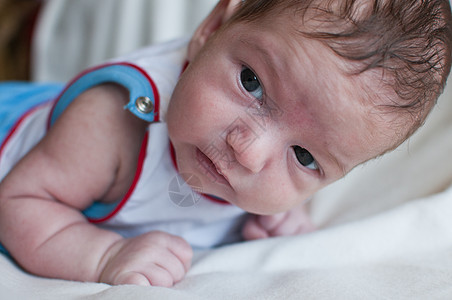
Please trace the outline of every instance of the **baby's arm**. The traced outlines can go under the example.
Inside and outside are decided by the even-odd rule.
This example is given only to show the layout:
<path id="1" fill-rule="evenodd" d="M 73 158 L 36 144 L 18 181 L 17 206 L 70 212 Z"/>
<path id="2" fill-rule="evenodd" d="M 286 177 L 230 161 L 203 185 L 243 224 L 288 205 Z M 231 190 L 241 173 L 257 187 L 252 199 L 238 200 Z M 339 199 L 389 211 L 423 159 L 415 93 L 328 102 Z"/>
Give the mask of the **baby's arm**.
<path id="1" fill-rule="evenodd" d="M 191 256 L 191 247 L 182 239 L 165 233 L 153 232 L 131 239 L 124 239 L 115 233 L 98 228 L 87 221 L 80 211 L 91 205 L 94 200 L 112 201 L 121 198 L 127 191 L 133 179 L 141 144 L 145 133 L 146 124 L 122 108 L 128 97 L 126 90 L 116 85 L 109 84 L 96 87 L 84 93 L 71 104 L 40 143 L 16 165 L 0 184 L 0 240 L 20 265 L 32 273 L 42 276 L 82 281 L 100 281 L 113 284 L 127 283 L 160 285 L 169 286 L 181 279 L 189 267 Z"/>
<path id="2" fill-rule="evenodd" d="M 311 221 L 305 203 L 303 203 L 286 212 L 284 212 L 272 215 L 250 215 L 245 224 L 242 231 L 243 237 L 247 240 L 252 240 L 278 236 L 288 236 L 311 232 L 315 230 L 315 227 Z"/>

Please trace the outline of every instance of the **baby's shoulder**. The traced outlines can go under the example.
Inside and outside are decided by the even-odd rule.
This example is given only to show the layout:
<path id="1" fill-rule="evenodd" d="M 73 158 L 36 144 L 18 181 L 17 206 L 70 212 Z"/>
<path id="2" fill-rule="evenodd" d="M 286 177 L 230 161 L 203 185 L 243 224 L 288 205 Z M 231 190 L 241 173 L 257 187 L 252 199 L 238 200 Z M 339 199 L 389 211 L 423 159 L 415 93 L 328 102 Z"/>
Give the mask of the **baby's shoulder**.
<path id="1" fill-rule="evenodd" d="M 58 148 L 63 140 L 74 149 L 68 151 L 79 158 L 72 160 L 74 164 L 83 161 L 81 165 L 100 166 L 110 174 L 104 174 L 106 178 L 110 178 L 110 183 L 105 183 L 109 188 L 104 196 L 105 200 L 118 198 L 126 191 L 134 174 L 143 139 L 145 135 L 148 124 L 134 115 L 129 111 L 124 109 L 124 105 L 128 102 L 128 90 L 117 84 L 108 83 L 96 86 L 85 91 L 78 96 L 71 102 L 52 127 L 48 134 L 54 136 L 50 139 L 54 141 L 55 151 L 62 152 Z"/>

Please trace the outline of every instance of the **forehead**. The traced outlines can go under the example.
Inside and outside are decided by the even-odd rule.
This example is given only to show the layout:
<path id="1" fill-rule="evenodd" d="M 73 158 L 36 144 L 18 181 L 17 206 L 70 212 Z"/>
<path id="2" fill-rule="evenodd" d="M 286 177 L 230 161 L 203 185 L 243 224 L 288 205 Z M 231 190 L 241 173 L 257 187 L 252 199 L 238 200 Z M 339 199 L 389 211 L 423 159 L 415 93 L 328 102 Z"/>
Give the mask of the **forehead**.
<path id="1" fill-rule="evenodd" d="M 265 89 L 266 94 L 283 108 L 285 121 L 293 125 L 286 127 L 301 131 L 309 130 L 311 133 L 299 133 L 304 140 L 315 140 L 312 147 L 334 160 L 338 160 L 344 173 L 348 171 L 357 164 L 383 153 L 389 146 L 391 137 L 381 128 L 383 124 L 373 117 L 376 111 L 373 102 L 364 100 L 368 95 L 365 82 L 376 78 L 365 76 L 353 76 L 347 73 L 347 62 L 335 55 L 330 49 L 320 42 L 302 37 L 291 25 L 289 18 L 277 18 L 274 22 L 257 25 L 253 23 L 239 23 L 229 28 L 231 36 L 224 36 L 230 48 L 244 59 L 256 72 Z"/>

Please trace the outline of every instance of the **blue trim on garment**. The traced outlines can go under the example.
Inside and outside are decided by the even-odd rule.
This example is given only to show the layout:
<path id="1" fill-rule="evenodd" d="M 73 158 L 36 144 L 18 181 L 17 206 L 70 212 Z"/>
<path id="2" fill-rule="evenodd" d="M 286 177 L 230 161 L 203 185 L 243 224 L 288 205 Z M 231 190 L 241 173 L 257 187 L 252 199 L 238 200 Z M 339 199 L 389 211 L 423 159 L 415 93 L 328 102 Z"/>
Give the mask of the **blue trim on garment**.
<path id="1" fill-rule="evenodd" d="M 0 253 L 2 253 L 8 256 L 9 257 L 10 256 L 6 249 L 0 244 Z"/>
<path id="2" fill-rule="evenodd" d="M 117 202 L 112 203 L 94 202 L 91 206 L 81 212 L 89 219 L 94 219 L 94 220 L 103 218 L 111 214 L 116 208 L 121 201 L 117 201 Z"/>
<path id="3" fill-rule="evenodd" d="M 149 122 L 153 122 L 156 118 L 155 112 L 143 113 L 138 110 L 135 105 L 136 99 L 140 97 L 149 97 L 156 108 L 155 97 L 151 83 L 147 77 L 136 68 L 130 65 L 116 64 L 104 66 L 91 70 L 77 78 L 67 88 L 60 97 L 53 110 L 50 120 L 51 127 L 57 119 L 75 98 L 88 89 L 95 86 L 103 83 L 112 82 L 120 84 L 129 90 L 129 103 L 123 108 L 128 110 L 138 117 Z M 95 202 L 89 207 L 82 212 L 88 219 L 101 219 L 107 216 L 115 210 L 117 206 L 121 201 L 114 203 L 107 203 Z"/>
<path id="4" fill-rule="evenodd" d="M 109 65 L 95 69 L 83 75 L 74 81 L 62 94 L 54 108 L 50 121 L 50 125 L 53 125 L 56 120 L 74 99 L 83 92 L 90 88 L 103 83 L 112 82 L 120 84 L 129 90 L 130 98 L 129 96 L 130 101 L 124 108 L 129 110 L 138 117 L 146 121 L 151 122 L 155 121 L 155 112 L 143 113 L 138 110 L 135 105 L 136 99 L 143 96 L 150 98 L 155 108 L 155 96 L 151 85 L 148 79 L 137 69 L 128 65 L 116 64 L 118 65 Z"/>
<path id="5" fill-rule="evenodd" d="M 19 81 L 0 82 L 0 145 L 4 142 L 5 138 L 10 134 L 11 130 L 21 117 L 34 108 L 48 101 L 55 99 L 62 90 L 64 85 L 60 83 L 34 83 Z"/>

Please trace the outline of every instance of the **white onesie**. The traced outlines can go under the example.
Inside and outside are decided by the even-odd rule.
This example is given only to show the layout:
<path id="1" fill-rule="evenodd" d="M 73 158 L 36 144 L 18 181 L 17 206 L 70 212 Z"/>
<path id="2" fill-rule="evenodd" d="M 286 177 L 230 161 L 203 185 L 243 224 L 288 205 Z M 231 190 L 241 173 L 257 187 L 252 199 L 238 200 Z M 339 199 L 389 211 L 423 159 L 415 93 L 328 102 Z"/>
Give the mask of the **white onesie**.
<path id="1" fill-rule="evenodd" d="M 183 39 L 147 48 L 101 66 L 90 69 L 73 80 L 56 100 L 42 105 L 23 116 L 0 147 L 0 180 L 4 177 L 20 158 L 28 152 L 45 134 L 49 128 L 74 98 L 85 90 L 95 85 L 106 82 L 116 82 L 126 87 L 130 94 L 130 102 L 125 108 L 141 118 L 150 122 L 147 134 L 143 142 L 135 178 L 126 196 L 113 204 L 96 203 L 84 212 L 89 220 L 101 227 L 115 231 L 126 237 L 135 236 L 148 231 L 159 230 L 183 237 L 195 248 L 206 248 L 240 240 L 240 228 L 245 211 L 214 197 L 202 194 L 202 186 L 193 191 L 182 179 L 178 173 L 168 135 L 165 121 L 165 115 L 170 98 L 185 63 L 187 40 Z"/>

